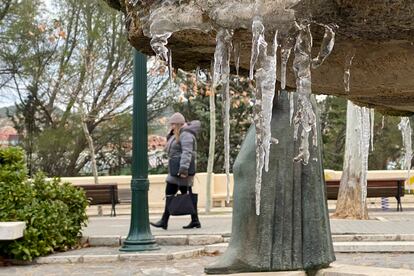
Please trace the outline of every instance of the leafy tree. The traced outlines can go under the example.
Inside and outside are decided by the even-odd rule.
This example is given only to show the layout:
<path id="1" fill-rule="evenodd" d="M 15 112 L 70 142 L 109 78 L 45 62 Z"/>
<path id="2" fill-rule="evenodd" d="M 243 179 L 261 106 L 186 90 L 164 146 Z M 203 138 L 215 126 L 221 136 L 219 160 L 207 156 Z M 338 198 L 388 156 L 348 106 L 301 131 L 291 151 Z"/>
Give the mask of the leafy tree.
<path id="1" fill-rule="evenodd" d="M 23 139 L 23 145 L 27 153 L 30 171 L 43 170 L 49 175 L 70 176 L 76 175 L 96 157 L 104 160 L 95 160 L 101 167 L 108 165 L 107 148 L 114 144 L 110 139 L 113 134 L 109 126 L 113 119 L 126 113 L 130 117 L 132 88 L 132 50 L 126 38 L 122 15 L 106 6 L 104 2 L 97 0 L 61 0 L 52 2 L 57 12 L 52 19 L 42 6 L 40 1 L 9 0 L 0 5 L 0 15 L 7 14 L 0 26 L 0 81 L 1 95 L 9 94 L 12 90 L 18 97 L 17 112 L 14 118 L 15 125 Z M 172 96 L 168 94 L 168 73 L 164 67 L 149 66 L 149 85 L 148 102 L 149 119 L 152 120 L 170 105 Z M 123 129 L 124 133 L 130 133 L 130 127 Z M 88 149 L 96 154 L 85 154 Z"/>
<path id="2" fill-rule="evenodd" d="M 324 167 L 327 169 L 342 170 L 345 141 L 346 121 L 346 99 L 329 96 L 321 103 L 321 124 L 324 152 Z M 385 116 L 375 111 L 374 136 L 374 150 L 370 151 L 368 163 L 370 170 L 385 170 L 390 163 L 399 164 L 402 156 L 402 138 L 397 126 L 401 117 L 389 116 Z"/>
<path id="3" fill-rule="evenodd" d="M 342 170 L 345 141 L 346 125 L 346 99 L 329 96 L 321 103 L 321 127 L 323 146 L 323 153 L 324 157 L 323 164 L 326 169 Z"/>

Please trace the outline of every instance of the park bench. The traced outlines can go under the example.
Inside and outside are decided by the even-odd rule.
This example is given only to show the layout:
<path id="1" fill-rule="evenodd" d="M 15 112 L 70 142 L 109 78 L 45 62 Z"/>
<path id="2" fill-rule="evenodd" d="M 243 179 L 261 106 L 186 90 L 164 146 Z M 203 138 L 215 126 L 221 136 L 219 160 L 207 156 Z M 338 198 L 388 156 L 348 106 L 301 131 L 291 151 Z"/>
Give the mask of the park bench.
<path id="1" fill-rule="evenodd" d="M 115 206 L 119 203 L 118 192 L 118 188 L 117 184 L 80 184 L 75 186 L 84 190 L 87 197 L 90 205 L 111 204 L 111 216 L 116 216 L 116 211 Z"/>
<path id="2" fill-rule="evenodd" d="M 367 179 L 367 197 L 395 197 L 397 201 L 397 211 L 403 211 L 401 201 L 401 199 L 404 195 L 404 188 L 405 178 L 388 178 L 384 179 Z M 327 199 L 336 200 L 338 195 L 340 180 L 326 180 Z"/>

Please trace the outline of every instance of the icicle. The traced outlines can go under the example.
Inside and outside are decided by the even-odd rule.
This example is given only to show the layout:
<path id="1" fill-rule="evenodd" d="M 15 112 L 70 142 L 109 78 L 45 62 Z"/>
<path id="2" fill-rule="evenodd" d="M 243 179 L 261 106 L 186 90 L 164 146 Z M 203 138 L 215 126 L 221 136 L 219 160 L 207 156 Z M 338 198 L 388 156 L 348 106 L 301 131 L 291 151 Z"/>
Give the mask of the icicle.
<path id="1" fill-rule="evenodd" d="M 332 51 L 334 46 L 335 38 L 335 33 L 333 30 L 333 26 L 323 25 L 325 28 L 325 32 L 320 49 L 320 50 L 317 57 L 312 60 L 312 68 L 315 69 L 319 67 L 330 54 Z"/>
<path id="2" fill-rule="evenodd" d="M 291 48 L 286 49 L 282 48 L 281 51 L 281 88 L 284 89 L 286 88 L 286 69 L 288 60 L 291 52 Z"/>
<path id="3" fill-rule="evenodd" d="M 361 194 L 361 199 L 362 209 L 364 213 L 365 211 L 364 207 L 366 203 L 367 191 L 367 181 L 368 161 L 370 142 L 371 136 L 370 138 L 371 133 L 370 118 L 370 109 L 365 107 L 359 107 L 361 110 L 361 130 L 362 138 L 360 142 L 360 147 L 362 167 L 361 176 L 361 181 L 360 179 L 362 193 Z M 362 213 L 363 217 L 366 214 Z"/>
<path id="4" fill-rule="evenodd" d="M 164 61 L 168 61 L 168 49 L 166 46 L 168 42 L 168 38 L 173 34 L 170 32 L 164 32 L 166 33 L 152 35 L 152 40 L 151 38 L 150 44 L 153 50 L 159 58 L 163 59 Z"/>
<path id="5" fill-rule="evenodd" d="M 240 58 L 240 51 L 241 46 L 240 42 L 234 45 L 234 61 L 236 72 L 237 77 L 239 77 Z"/>
<path id="6" fill-rule="evenodd" d="M 252 27 L 252 35 L 253 33 L 252 42 L 252 47 L 250 64 L 249 77 L 252 81 L 254 74 L 254 68 L 259 56 L 260 48 L 268 44 L 265 42 L 264 35 L 264 26 L 261 21 L 260 17 L 256 16 L 253 20 Z"/>
<path id="7" fill-rule="evenodd" d="M 398 125 L 398 129 L 400 130 L 402 134 L 402 138 L 404 149 L 404 159 L 403 166 L 407 171 L 407 180 L 409 184 L 410 178 L 410 174 L 412 155 L 413 155 L 412 148 L 412 138 L 411 140 L 412 130 L 410 125 L 410 121 L 408 117 L 401 117 L 401 121 Z M 410 185 L 408 185 L 408 190 L 410 193 Z"/>
<path id="8" fill-rule="evenodd" d="M 169 51 L 168 65 L 169 73 L 169 82 L 170 86 L 172 85 L 173 75 L 172 59 L 172 51 Z"/>
<path id="9" fill-rule="evenodd" d="M 296 78 L 296 84 L 298 96 L 298 101 L 296 114 L 293 121 L 294 123 L 295 138 L 297 138 L 297 133 L 299 129 L 299 124 L 301 127 L 301 143 L 298 154 L 294 159 L 294 161 L 301 161 L 304 165 L 308 165 L 309 155 L 309 141 L 307 141 L 309 134 L 305 134 L 304 132 L 309 133 L 312 129 L 313 135 L 312 141 L 316 147 L 315 141 L 317 141 L 316 118 L 310 99 L 311 91 L 311 72 L 310 68 L 311 62 L 310 56 L 312 47 L 312 37 L 309 25 L 301 25 L 303 26 L 296 25 L 299 29 L 299 33 L 296 40 L 295 49 L 295 56 L 293 66 Z"/>
<path id="10" fill-rule="evenodd" d="M 273 103 L 273 99 L 275 94 L 277 57 L 276 55 L 277 49 L 277 32 L 276 30 L 271 49 L 271 54 L 267 56 L 267 44 L 264 37 L 264 28 L 260 17 L 255 17 L 252 24 L 253 42 L 250 71 L 251 75 L 250 77 L 253 78 L 253 71 L 256 63 L 258 63 L 258 67 L 255 74 L 256 88 L 254 109 L 254 115 L 253 115 L 256 132 L 255 142 L 256 146 L 256 181 L 255 185 L 256 201 L 256 214 L 260 215 L 260 207 L 261 187 L 263 168 L 266 172 L 269 170 L 270 150 L 271 143 L 277 143 L 277 139 L 271 136 L 271 124 Z"/>
<path id="11" fill-rule="evenodd" d="M 293 92 L 290 92 L 289 94 L 290 110 L 290 125 L 292 125 L 292 122 L 294 114 L 294 96 Z M 297 136 L 297 134 L 295 137 L 296 140 Z"/>
<path id="12" fill-rule="evenodd" d="M 345 91 L 348 95 L 349 94 L 350 88 L 350 67 L 351 69 L 353 59 L 355 55 L 355 49 L 353 48 L 351 52 L 348 53 L 346 59 L 345 63 L 344 78 L 344 85 Z"/>
<path id="13" fill-rule="evenodd" d="M 256 73 L 257 87 L 262 90 L 262 96 L 263 100 L 262 105 L 262 109 L 264 124 L 264 135 L 263 139 L 265 159 L 265 171 L 268 172 L 269 168 L 270 147 L 271 143 L 271 122 L 272 116 L 273 100 L 275 92 L 277 56 L 276 55 L 278 45 L 277 44 L 277 36 L 278 32 L 276 30 L 275 36 L 273 42 L 273 46 L 272 48 L 273 52 L 271 56 L 267 56 L 266 49 L 264 49 L 262 64 Z"/>
<path id="14" fill-rule="evenodd" d="M 374 151 L 374 128 L 375 114 L 375 110 L 376 109 L 372 108 L 370 110 L 370 133 L 371 147 L 371 151 Z"/>
<path id="15" fill-rule="evenodd" d="M 230 65 L 230 61 L 232 46 L 232 40 L 233 31 L 225 29 L 221 29 L 217 32 L 216 43 L 216 48 L 214 56 L 214 61 L 213 84 L 215 86 L 222 84 L 223 88 L 223 115 L 224 143 L 225 166 L 226 178 L 227 195 L 226 200 L 228 204 L 230 201 L 230 107 L 231 101 L 229 87 Z"/>
<path id="16" fill-rule="evenodd" d="M 290 37 L 289 37 L 283 41 L 281 49 L 281 89 L 283 89 L 283 91 L 286 87 L 286 73 L 287 65 L 291 52 L 291 50 L 294 45 L 294 39 L 293 39 Z"/>

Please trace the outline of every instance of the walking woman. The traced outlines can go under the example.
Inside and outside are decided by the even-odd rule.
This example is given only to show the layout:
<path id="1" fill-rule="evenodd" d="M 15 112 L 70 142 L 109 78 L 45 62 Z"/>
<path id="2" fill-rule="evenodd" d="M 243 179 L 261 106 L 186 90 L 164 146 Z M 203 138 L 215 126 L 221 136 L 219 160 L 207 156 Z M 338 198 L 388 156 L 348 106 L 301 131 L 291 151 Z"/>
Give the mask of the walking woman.
<path id="1" fill-rule="evenodd" d="M 165 149 L 167 153 L 169 162 L 168 175 L 166 181 L 166 187 L 165 194 L 166 198 L 165 203 L 165 208 L 161 220 L 155 223 L 151 222 L 152 226 L 167 230 L 169 217 L 168 205 L 172 196 L 176 195 L 178 190 L 183 194 L 188 192 L 192 193 L 192 188 L 195 171 L 196 147 L 196 136 L 200 128 L 200 121 L 194 121 L 186 123 L 183 115 L 177 112 L 170 117 L 168 122 L 171 127 L 171 129 L 167 137 L 167 144 Z M 183 226 L 184 229 L 199 228 L 201 227 L 198 217 L 197 210 L 197 202 L 196 198 L 193 198 L 193 202 L 196 213 L 191 216 L 191 222 L 187 226 Z M 177 165 L 178 172 L 171 166 Z"/>

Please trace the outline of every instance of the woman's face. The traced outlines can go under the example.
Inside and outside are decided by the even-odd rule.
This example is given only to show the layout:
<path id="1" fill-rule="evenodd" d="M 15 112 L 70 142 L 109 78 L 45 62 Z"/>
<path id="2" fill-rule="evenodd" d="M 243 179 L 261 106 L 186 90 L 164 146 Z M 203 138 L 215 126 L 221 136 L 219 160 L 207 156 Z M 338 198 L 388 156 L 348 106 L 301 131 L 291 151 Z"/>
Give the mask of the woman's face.
<path id="1" fill-rule="evenodd" d="M 179 130 L 181 126 L 181 124 L 173 123 L 171 125 L 171 129 L 175 131 Z"/>

